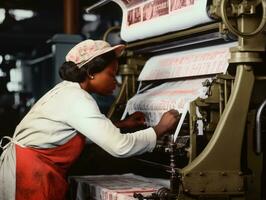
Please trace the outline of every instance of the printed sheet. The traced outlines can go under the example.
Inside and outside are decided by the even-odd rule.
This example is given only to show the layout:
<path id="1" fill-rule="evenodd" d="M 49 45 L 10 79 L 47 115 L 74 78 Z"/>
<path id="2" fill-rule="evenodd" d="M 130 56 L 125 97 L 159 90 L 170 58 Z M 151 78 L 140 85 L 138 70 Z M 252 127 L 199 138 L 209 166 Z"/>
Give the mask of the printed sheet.
<path id="1" fill-rule="evenodd" d="M 133 41 L 146 38 L 184 29 L 189 28 L 193 26 L 213 21 L 208 15 L 207 12 L 207 0 L 112 0 L 122 7 L 123 14 L 121 32 L 121 38 L 127 42 Z"/>
<path id="2" fill-rule="evenodd" d="M 207 47 L 190 50 L 177 52 L 153 57 L 148 60 L 145 65 L 138 78 L 139 81 L 156 80 L 162 79 L 181 78 L 197 76 L 216 74 L 221 73 L 225 73 L 229 64 L 228 61 L 230 54 L 230 48 L 236 46 L 236 42 L 232 42 L 226 44 L 218 45 Z"/>
<path id="3" fill-rule="evenodd" d="M 140 111 L 144 113 L 146 118 L 145 120 L 148 126 L 155 126 L 159 121 L 163 113 L 171 109 L 175 109 L 179 111 L 179 113 L 184 113 L 187 111 L 189 103 L 199 97 L 204 98 L 206 97 L 206 93 L 208 88 L 204 87 L 202 83 L 207 79 L 202 77 L 201 79 L 197 79 L 185 80 L 174 82 L 167 82 L 161 85 L 148 90 L 142 93 L 136 95 L 129 100 L 127 104 L 126 111 L 129 115 L 137 111 Z M 208 80 L 211 81 L 210 77 Z"/>

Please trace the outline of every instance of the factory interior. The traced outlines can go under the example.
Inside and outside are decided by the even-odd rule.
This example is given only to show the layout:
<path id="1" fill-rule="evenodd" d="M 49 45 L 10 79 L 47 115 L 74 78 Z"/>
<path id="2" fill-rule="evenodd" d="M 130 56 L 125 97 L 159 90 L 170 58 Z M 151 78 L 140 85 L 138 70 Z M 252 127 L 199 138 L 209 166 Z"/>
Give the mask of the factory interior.
<path id="1" fill-rule="evenodd" d="M 102 8 L 98 9 L 92 14 L 86 14 L 84 9 L 98 1 L 65 1 L 61 0 L 53 1 L 7 1 L 3 0 L 1 3 L 1 23 L 0 27 L 1 59 L 1 74 L 0 78 L 1 84 L 1 98 L 0 102 L 1 108 L 1 134 L 8 135 L 12 135 L 15 127 L 35 101 L 39 98 L 57 82 L 59 81 L 58 72 L 53 72 L 52 59 L 52 47 L 56 40 L 60 41 L 66 39 L 75 42 L 88 38 L 95 39 L 101 39 L 108 28 L 121 24 L 121 10 L 116 4 L 111 3 Z M 21 86 L 16 89 L 9 89 L 7 85 L 10 81 L 10 73 L 11 69 L 17 68 L 18 64 L 22 68 L 29 77 L 25 77 Z M 73 38 L 67 39 L 67 35 L 74 35 Z M 32 73 L 36 73 L 33 77 Z"/>
<path id="2" fill-rule="evenodd" d="M 163 114 L 171 109 L 177 110 L 181 116 L 175 129 L 157 140 L 153 151 L 127 157 L 115 157 L 96 144 L 88 142 L 81 154 L 69 170 L 66 179 L 69 185 L 65 197 L 57 197 L 53 199 L 83 200 L 87 199 L 102 200 L 266 200 L 266 107 L 266 0 L 98 0 L 0 0 L 0 126 L 1 153 L 13 142 L 12 138 L 17 126 L 39 99 L 55 86 L 62 81 L 58 72 L 60 67 L 66 60 L 65 56 L 73 46 L 87 39 L 107 41 L 111 46 L 121 44 L 126 45 L 122 55 L 118 60 L 118 72 L 116 76 L 117 84 L 114 92 L 107 96 L 91 93 L 102 113 L 112 121 L 117 121 L 139 111 L 145 113 L 145 126 L 136 128 L 120 128 L 121 134 L 143 131 L 150 127 L 155 127 Z M 0 175 L 0 200 L 10 199 L 1 195 L 2 180 Z M 153 7 L 153 14 L 146 10 L 149 6 Z M 102 127 L 94 131 L 100 135 Z M 1 140 L 5 136 L 9 137 Z"/>

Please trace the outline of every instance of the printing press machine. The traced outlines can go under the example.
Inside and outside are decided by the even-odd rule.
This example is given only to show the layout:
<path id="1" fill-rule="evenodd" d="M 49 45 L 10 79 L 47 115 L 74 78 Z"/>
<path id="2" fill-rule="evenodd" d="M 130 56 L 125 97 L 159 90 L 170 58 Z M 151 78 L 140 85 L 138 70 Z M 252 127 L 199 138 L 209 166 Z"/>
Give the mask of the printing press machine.
<path id="1" fill-rule="evenodd" d="M 209 23 L 134 41 L 127 43 L 125 52 L 118 72 L 122 77 L 122 82 L 119 93 L 108 113 L 108 117 L 115 120 L 121 118 L 131 98 L 147 89 L 152 89 L 169 82 L 173 83 L 177 82 L 194 80 L 200 78 L 207 79 L 202 84 L 206 89 L 204 98 L 197 96 L 188 103 L 187 114 L 182 113 L 183 117 L 178 134 L 174 133 L 159 140 L 153 153 L 153 159 L 149 160 L 145 156 L 136 158 L 139 162 L 145 163 L 151 168 L 160 169 L 156 171 L 169 174 L 170 187 L 159 189 L 157 193 L 147 196 L 136 193 L 135 197 L 139 199 L 169 199 L 184 200 L 204 199 L 257 200 L 266 198 L 264 190 L 266 186 L 265 165 L 265 156 L 263 159 L 263 148 L 265 151 L 265 115 L 266 95 L 265 44 L 266 0 L 213 0 L 208 2 L 208 14 L 215 20 Z M 191 51 L 198 49 L 226 44 L 236 44 L 229 47 L 229 59 L 225 61 L 228 63 L 225 73 L 197 74 L 192 76 L 159 78 L 154 77 L 149 80 L 145 79 L 138 81 L 140 73 L 145 67 L 146 63 L 150 58 L 182 51 Z M 168 159 L 166 163 L 161 162 Z"/>

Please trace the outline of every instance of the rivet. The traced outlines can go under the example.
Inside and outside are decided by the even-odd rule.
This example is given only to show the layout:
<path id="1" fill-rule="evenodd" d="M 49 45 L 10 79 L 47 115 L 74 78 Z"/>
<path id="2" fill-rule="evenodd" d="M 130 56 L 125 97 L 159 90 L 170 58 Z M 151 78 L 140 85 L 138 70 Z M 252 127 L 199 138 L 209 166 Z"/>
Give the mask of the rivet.
<path id="1" fill-rule="evenodd" d="M 188 193 L 189 191 L 189 189 L 184 189 L 184 192 Z"/>
<path id="2" fill-rule="evenodd" d="M 226 188 L 223 188 L 222 192 L 226 192 L 227 191 Z"/>
<path id="3" fill-rule="evenodd" d="M 222 177 L 223 176 L 226 176 L 228 174 L 225 172 L 221 172 Z"/>
<path id="4" fill-rule="evenodd" d="M 244 172 L 240 171 L 238 172 L 239 176 L 242 176 L 244 174 L 242 173 Z"/>
<path id="5" fill-rule="evenodd" d="M 200 192 L 204 193 L 205 191 L 205 189 L 201 189 Z"/>
<path id="6" fill-rule="evenodd" d="M 202 176 L 205 174 L 202 172 L 200 172 L 199 175 Z"/>

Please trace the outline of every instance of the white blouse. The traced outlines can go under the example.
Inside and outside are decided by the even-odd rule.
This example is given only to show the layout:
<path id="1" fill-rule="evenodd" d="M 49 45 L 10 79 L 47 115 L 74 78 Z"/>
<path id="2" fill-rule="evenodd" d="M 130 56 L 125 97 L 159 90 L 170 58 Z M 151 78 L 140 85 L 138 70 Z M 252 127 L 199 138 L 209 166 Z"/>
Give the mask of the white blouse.
<path id="1" fill-rule="evenodd" d="M 64 144 L 72 138 L 79 132 L 98 145 L 113 156 L 118 157 L 128 157 L 134 155 L 138 155 L 148 151 L 152 151 L 156 144 L 156 135 L 152 127 L 150 128 L 132 133 L 121 134 L 119 129 L 113 125 L 113 123 L 100 112 L 96 102 L 91 95 L 81 88 L 78 83 L 63 81 L 57 85 L 43 96 L 33 107 L 16 128 L 12 141 L 7 146 L 1 156 L 0 161 L 0 200 L 10 200 L 15 199 L 16 162 L 15 151 L 15 144 L 25 147 L 44 148 L 52 148 Z"/>

